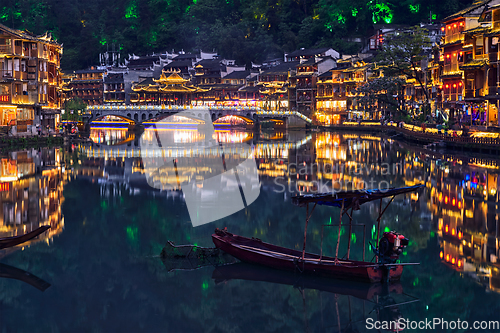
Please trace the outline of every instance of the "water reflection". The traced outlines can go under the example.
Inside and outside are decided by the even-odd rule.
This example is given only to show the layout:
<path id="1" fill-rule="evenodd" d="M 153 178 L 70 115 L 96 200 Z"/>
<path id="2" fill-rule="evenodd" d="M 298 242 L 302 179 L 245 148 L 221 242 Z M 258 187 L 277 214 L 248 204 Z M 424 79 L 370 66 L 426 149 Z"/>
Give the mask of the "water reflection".
<path id="1" fill-rule="evenodd" d="M 395 205 L 408 204 L 413 214 L 421 219 L 419 228 L 429 233 L 435 230 L 439 238 L 440 249 L 435 255 L 448 267 L 472 277 L 496 292 L 500 286 L 497 260 L 499 255 L 498 220 L 498 176 L 497 161 L 471 157 L 458 158 L 410 148 L 395 141 L 368 134 L 334 133 L 273 132 L 259 133 L 231 130 L 227 131 L 216 131 L 213 137 L 225 142 L 249 142 L 252 148 L 246 152 L 232 152 L 234 157 L 245 158 L 253 153 L 256 158 L 261 182 L 267 191 L 283 192 L 285 200 L 297 192 L 308 193 L 320 191 L 382 187 L 411 186 L 417 184 L 426 184 L 427 190 L 423 195 L 413 193 Z M 126 146 L 112 147 L 83 146 L 79 147 L 86 157 L 77 175 L 91 178 L 105 184 L 118 181 L 128 185 L 131 192 L 140 190 L 155 191 L 147 186 L 145 174 L 155 172 L 144 168 L 141 156 L 153 154 L 164 157 L 189 156 L 190 150 L 177 147 L 165 147 L 151 151 L 140 151 L 134 143 Z M 187 182 L 192 177 L 205 177 L 197 170 L 194 175 L 192 170 L 183 170 L 179 179 L 172 168 L 157 176 L 159 182 L 164 185 L 160 194 L 171 196 L 180 191 L 179 182 Z M 190 136 L 185 129 L 172 130 L 173 136 L 186 143 L 204 139 Z M 218 158 L 217 153 L 207 150 L 202 158 Z M 369 206 L 368 213 L 373 213 L 377 208 Z M 428 235 L 419 241 L 428 240 Z M 109 193 L 108 189 L 101 193 Z"/>
<path id="2" fill-rule="evenodd" d="M 48 243 L 51 238 L 63 231 L 64 221 L 61 211 L 61 205 L 64 200 L 63 193 L 63 168 L 61 162 L 61 150 L 48 149 L 38 150 L 32 149 L 27 151 L 12 152 L 1 158 L 0 193 L 1 200 L 0 213 L 0 237 L 8 237 L 21 235 L 32 231 L 40 227 L 47 225 L 51 227 L 48 231 L 37 238 L 13 248 L 5 249 L 0 251 L 0 258 L 19 248 L 28 246 L 32 243 L 38 242 L 42 240 Z"/>
<path id="3" fill-rule="evenodd" d="M 126 128 L 119 128 L 111 130 L 98 127 L 92 127 L 90 133 L 90 138 L 93 142 L 98 144 L 113 145 L 118 145 L 125 144 L 135 139 L 135 133 L 132 131 L 130 131 Z"/>
<path id="4" fill-rule="evenodd" d="M 263 332 L 274 331 L 339 331 L 366 331 L 364 319 L 368 315 L 375 319 L 404 317 L 414 321 L 432 318 L 479 320 L 497 320 L 500 301 L 498 273 L 498 161 L 466 156 L 450 156 L 407 145 L 387 138 L 364 134 L 278 131 L 257 132 L 233 131 L 219 139 L 230 142 L 247 140 L 250 150 L 229 152 L 240 159 L 255 154 L 262 192 L 253 205 L 222 220 L 196 227 L 192 227 L 183 193 L 167 168 L 157 177 L 166 183 L 164 189 L 154 189 L 147 184 L 146 174 L 156 172 L 143 164 L 141 156 L 152 154 L 161 157 L 187 156 L 191 152 L 181 147 L 139 150 L 139 137 L 120 144 L 110 145 L 100 143 L 12 153 L 2 156 L 0 187 L 2 197 L 1 232 L 6 237 L 50 223 L 52 234 L 8 253 L 1 254 L 2 262 L 30 272 L 54 285 L 43 293 L 11 279 L 0 279 L 1 326 L 6 331 L 163 331 L 191 332 L 222 331 Z M 358 298 L 359 292 L 343 294 L 336 283 L 276 278 L 267 276 L 248 277 L 246 269 L 236 267 L 236 271 L 217 275 L 224 267 L 201 267 L 196 261 L 165 266 L 157 257 L 167 242 L 213 247 L 210 236 L 214 228 L 227 227 L 232 232 L 289 248 L 302 249 L 305 212 L 291 204 L 290 197 L 299 192 L 307 193 L 341 188 L 369 188 L 375 186 L 401 186 L 426 184 L 424 192 L 396 198 L 384 215 L 381 228 L 400 231 L 410 239 L 410 245 L 402 255 L 405 262 L 421 262 L 420 267 L 406 267 L 400 283 L 405 292 L 419 298 L 420 302 L 390 307 L 406 301 L 396 289 L 387 294 L 371 291 L 369 284 Z M 317 207 L 308 227 L 308 250 L 319 253 L 321 224 L 337 224 L 339 210 Z M 378 212 L 378 204 L 366 204 L 353 214 L 353 223 L 367 223 L 367 239 L 373 243 L 377 235 L 372 223 Z M 335 253 L 336 230 L 325 233 L 323 254 Z M 361 233 L 352 239 L 351 258 L 360 258 L 363 252 Z M 207 149 L 202 158 L 221 158 Z M 187 143 L 194 139 L 184 135 L 177 138 Z M 346 242 L 341 242 L 340 255 L 346 253 Z M 67 305 L 76 302 L 81 305 L 76 311 Z M 101 136 L 117 137 L 121 135 L 103 132 Z M 194 175 L 185 173 L 186 180 Z"/>

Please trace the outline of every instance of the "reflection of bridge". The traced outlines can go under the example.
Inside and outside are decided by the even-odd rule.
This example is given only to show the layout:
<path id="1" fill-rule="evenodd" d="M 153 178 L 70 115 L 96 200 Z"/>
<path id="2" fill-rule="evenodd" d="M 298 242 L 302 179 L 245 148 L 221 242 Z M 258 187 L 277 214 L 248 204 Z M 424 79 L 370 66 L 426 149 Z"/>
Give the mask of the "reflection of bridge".
<path id="1" fill-rule="evenodd" d="M 114 158 L 123 157 L 127 158 L 142 157 L 160 157 L 203 156 L 217 156 L 221 153 L 218 146 L 200 149 L 185 147 L 164 147 L 160 149 L 144 149 L 141 151 L 140 147 L 126 146 L 93 146 L 83 145 L 79 148 L 84 152 L 87 157 L 95 157 Z M 260 158 L 264 156 L 277 157 L 284 158 L 288 156 L 288 150 L 299 148 L 312 139 L 311 135 L 297 142 L 259 143 L 253 147 L 249 146 L 247 150 L 240 147 L 231 147 L 229 144 L 224 151 L 229 154 L 239 154 L 242 158 L 247 158 L 253 153 L 255 158 Z"/>
<path id="2" fill-rule="evenodd" d="M 265 119 L 283 120 L 287 126 L 299 127 L 303 127 L 308 123 L 313 122 L 309 118 L 295 111 L 264 111 L 258 108 L 252 107 L 239 108 L 229 107 L 199 107 L 185 108 L 181 106 L 117 106 L 99 105 L 97 106 L 89 106 L 87 110 L 90 114 L 89 121 L 93 121 L 106 116 L 116 116 L 127 122 L 134 123 L 140 123 L 158 117 L 172 115 L 182 111 L 183 113 L 202 120 L 209 121 L 214 121 L 226 116 L 235 116 L 250 124 Z M 205 113 L 208 108 L 209 114 Z"/>

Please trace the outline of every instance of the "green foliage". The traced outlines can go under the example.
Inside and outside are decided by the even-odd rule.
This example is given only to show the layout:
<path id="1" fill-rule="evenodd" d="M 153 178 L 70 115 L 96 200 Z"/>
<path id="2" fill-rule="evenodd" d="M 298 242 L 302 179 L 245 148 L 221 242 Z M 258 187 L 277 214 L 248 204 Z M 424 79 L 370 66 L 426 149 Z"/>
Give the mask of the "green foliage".
<path id="1" fill-rule="evenodd" d="M 86 110 L 87 106 L 83 101 L 81 98 L 77 97 L 69 100 L 65 102 L 65 112 L 62 116 L 63 121 L 64 120 L 81 120 L 78 111 L 84 112 Z"/>
<path id="2" fill-rule="evenodd" d="M 134 53 L 141 54 L 176 49 L 194 51 L 201 48 L 209 51 L 216 50 L 221 56 L 234 59 L 243 64 L 248 64 L 252 61 L 262 61 L 269 57 L 281 57 L 284 52 L 289 52 L 301 47 L 333 47 L 344 53 L 357 53 L 361 45 L 347 42 L 345 38 L 367 36 L 374 23 L 416 24 L 428 20 L 430 11 L 438 20 L 457 11 L 469 4 L 467 0 L 449 0 L 442 2 L 427 0 L 388 1 L 384 0 L 145 0 L 118 0 L 113 2 L 101 0 L 82 1 L 36 0 L 3 0 L 0 9 L 0 23 L 18 29 L 26 29 L 36 34 L 42 34 L 47 30 L 65 46 L 62 61 L 62 69 L 81 69 L 97 63 L 99 53 L 114 45 L 124 56 Z"/>
<path id="3" fill-rule="evenodd" d="M 414 79 L 421 88 L 425 95 L 426 103 L 424 104 L 429 104 L 429 98 L 427 90 L 424 86 L 423 74 L 420 68 L 420 61 L 426 58 L 426 50 L 430 45 L 430 41 L 426 34 L 427 30 L 416 26 L 411 29 L 388 36 L 384 39 L 384 45 L 383 49 L 377 56 L 380 65 L 384 67 L 384 74 L 388 76 L 397 77 L 403 77 L 407 79 Z"/>
<path id="4" fill-rule="evenodd" d="M 357 98 L 359 102 L 369 108 L 373 108 L 376 102 L 380 110 L 381 109 L 392 111 L 398 111 L 405 114 L 405 110 L 401 106 L 400 100 L 403 98 L 403 88 L 406 81 L 398 77 L 380 77 L 373 80 L 369 81 L 364 85 L 358 88 L 356 92 L 360 95 Z"/>

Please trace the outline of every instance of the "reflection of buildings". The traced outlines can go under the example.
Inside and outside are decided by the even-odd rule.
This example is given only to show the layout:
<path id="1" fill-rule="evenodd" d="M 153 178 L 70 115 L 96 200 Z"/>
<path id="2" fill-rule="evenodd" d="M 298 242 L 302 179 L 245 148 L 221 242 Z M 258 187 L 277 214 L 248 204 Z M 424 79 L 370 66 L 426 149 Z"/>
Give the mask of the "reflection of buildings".
<path id="1" fill-rule="evenodd" d="M 431 191 L 430 209 L 438 226 L 438 232 L 441 248 L 439 255 L 443 262 L 458 271 L 471 275 L 479 282 L 486 285 L 491 289 L 500 292 L 500 279 L 498 258 L 499 254 L 498 197 L 498 170 L 491 170 L 474 167 L 474 161 L 469 161 L 469 166 L 463 166 L 460 160 L 449 163 L 431 162 L 431 179 L 433 187 Z"/>
<path id="2" fill-rule="evenodd" d="M 411 149 L 401 149 L 394 141 L 367 134 L 356 134 L 316 133 L 310 134 L 287 132 L 285 138 L 276 135 L 276 140 L 250 139 L 248 151 L 228 151 L 228 158 L 239 154 L 240 158 L 247 158 L 252 151 L 256 159 L 261 185 L 268 191 L 285 191 L 285 200 L 291 192 L 329 191 L 333 181 L 342 182 L 342 189 L 365 188 L 410 186 L 425 183 L 425 191 L 398 198 L 393 205 L 401 205 L 401 211 L 417 214 L 419 232 L 430 232 L 435 227 L 439 236 L 441 248 L 434 256 L 441 256 L 442 263 L 461 272 L 471 274 L 495 290 L 500 289 L 498 274 L 499 241 L 498 236 L 498 171 L 485 161 L 472 159 L 454 160 L 437 160 Z M 178 182 L 188 182 L 194 171 L 186 167 L 178 168 L 178 178 L 173 166 L 147 170 L 141 161 L 142 156 L 156 156 L 172 159 L 192 154 L 189 148 L 167 147 L 141 151 L 136 140 L 122 146 L 83 146 L 79 148 L 88 158 L 79 172 L 91 177 L 97 182 L 107 184 L 118 181 L 128 186 L 130 191 L 154 190 L 147 185 L 146 174 L 156 172 L 152 177 L 165 187 L 164 195 L 173 196 L 180 194 Z M 247 134 L 220 132 L 219 141 L 246 141 Z M 194 136 L 176 134 L 176 143 L 186 143 L 201 139 Z M 218 149 L 205 150 L 202 157 L 218 159 Z M 371 213 L 380 209 L 374 205 L 367 208 Z M 200 180 L 206 179 L 211 173 L 207 172 Z M 370 184 L 372 178 L 376 183 Z"/>
<path id="3" fill-rule="evenodd" d="M 64 199 L 62 194 L 63 188 L 63 179 L 59 161 L 59 152 L 30 150 L 22 152 L 14 152 L 1 159 L 0 189 L 1 193 L 0 220 L 0 237 L 7 237 L 19 235 L 32 231 L 43 225 L 50 225 L 51 229 L 36 239 L 21 245 L 21 247 L 41 239 L 48 240 L 61 232 L 64 225 L 61 209 L 61 205 Z M 3 250 L 0 255 L 5 254 L 8 250 Z"/>
<path id="4" fill-rule="evenodd" d="M 188 145 L 183 148 L 182 143 L 188 143 L 204 141 L 197 130 L 164 128 L 159 131 L 167 130 L 170 140 L 165 140 L 178 145 L 170 147 L 164 146 L 160 149 L 140 149 L 138 140 L 128 141 L 124 145 L 110 146 L 81 146 L 80 149 L 87 157 L 80 167 L 75 170 L 76 176 L 90 179 L 104 184 L 114 182 L 124 183 L 132 193 L 141 188 L 152 191 L 147 182 L 146 175 L 154 182 L 156 187 L 166 191 L 179 191 L 179 185 L 191 181 L 195 174 L 197 182 L 209 178 L 213 173 L 217 174 L 217 170 L 198 170 L 196 166 L 188 167 L 178 165 L 176 174 L 174 166 L 167 163 L 174 158 L 191 157 L 203 157 L 204 160 L 209 159 L 221 161 L 220 148 L 216 146 L 199 150 Z M 282 141 L 283 135 L 277 135 L 275 140 L 255 144 L 250 146 L 253 136 L 253 132 L 216 130 L 213 136 L 218 142 L 227 144 L 224 150 L 227 165 L 236 165 L 247 159 L 253 153 L 258 163 L 260 176 L 274 174 L 274 168 L 280 168 L 278 164 L 283 165 L 287 158 L 289 150 L 301 147 L 307 142 L 311 140 L 311 135 L 294 143 L 289 143 Z M 142 160 L 143 156 L 155 156 L 160 158 L 158 167 L 146 169 Z M 95 138 L 112 137 L 114 130 L 100 130 L 101 134 Z M 155 140 L 154 132 L 146 130 L 143 136 L 143 140 Z M 232 143 L 241 143 L 243 142 L 249 143 L 247 147 L 232 146 Z M 268 163 L 263 162 L 272 160 Z"/>

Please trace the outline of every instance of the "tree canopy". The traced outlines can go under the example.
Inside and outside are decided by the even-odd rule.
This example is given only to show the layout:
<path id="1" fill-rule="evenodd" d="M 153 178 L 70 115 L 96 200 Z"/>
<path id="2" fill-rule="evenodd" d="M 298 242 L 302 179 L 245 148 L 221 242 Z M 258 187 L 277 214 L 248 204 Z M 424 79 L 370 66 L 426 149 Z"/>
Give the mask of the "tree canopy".
<path id="1" fill-rule="evenodd" d="M 414 24 L 431 19 L 439 20 L 468 5 L 471 0 L 449 0 L 438 2 L 427 0 L 388 1 L 384 0 L 123 0 L 111 1 L 97 0 L 79 1 L 57 0 L 3 0 L 0 9 L 0 23 L 16 29 L 26 29 L 39 35 L 49 30 L 64 46 L 62 69 L 81 69 L 97 63 L 99 53 L 113 47 L 123 54 L 148 54 L 172 49 L 190 51 L 201 49 L 208 51 L 216 50 L 223 57 L 234 59 L 241 64 L 248 64 L 252 61 L 261 61 L 271 57 L 279 57 L 300 47 L 332 47 L 343 53 L 353 53 L 358 51 L 359 45 L 349 42 L 349 38 L 366 36 L 374 24 Z"/>

